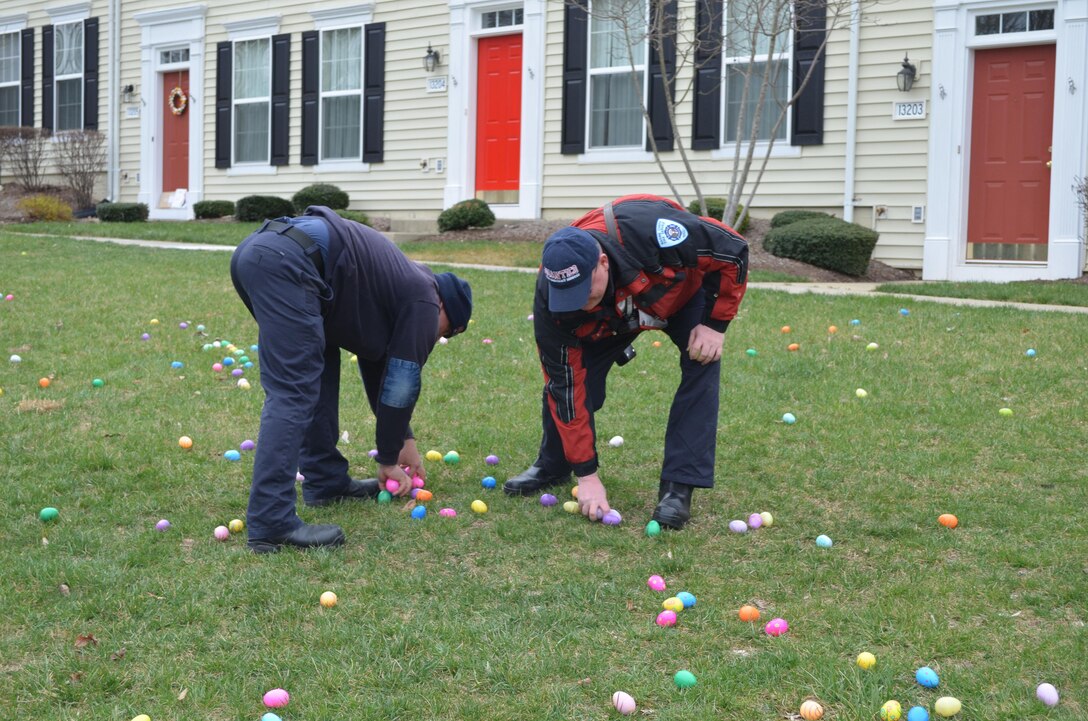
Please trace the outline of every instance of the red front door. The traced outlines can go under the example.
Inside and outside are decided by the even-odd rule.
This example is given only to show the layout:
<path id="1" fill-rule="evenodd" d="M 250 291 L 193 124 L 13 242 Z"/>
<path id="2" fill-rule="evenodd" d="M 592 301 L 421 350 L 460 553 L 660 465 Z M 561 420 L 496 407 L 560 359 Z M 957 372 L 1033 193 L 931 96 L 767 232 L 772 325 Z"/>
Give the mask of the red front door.
<path id="1" fill-rule="evenodd" d="M 1055 48 L 1052 44 L 975 51 L 975 58 L 967 248 L 967 260 L 1015 260 L 1040 262 L 1046 260 L 1049 231 L 1050 173 L 1054 94 Z"/>
<path id="2" fill-rule="evenodd" d="M 476 137 L 476 197 L 491 203 L 517 203 L 520 171 L 521 96 L 522 40 L 521 34 L 480 38 L 478 44 L 477 120 Z"/>
<path id="3" fill-rule="evenodd" d="M 179 188 L 188 189 L 189 141 L 189 120 L 188 97 L 189 84 L 188 71 L 167 72 L 163 76 L 163 98 L 162 159 L 162 193 L 169 193 Z M 174 111 L 183 104 L 173 89 L 179 87 L 184 95 L 185 103 L 184 110 L 178 114 Z"/>

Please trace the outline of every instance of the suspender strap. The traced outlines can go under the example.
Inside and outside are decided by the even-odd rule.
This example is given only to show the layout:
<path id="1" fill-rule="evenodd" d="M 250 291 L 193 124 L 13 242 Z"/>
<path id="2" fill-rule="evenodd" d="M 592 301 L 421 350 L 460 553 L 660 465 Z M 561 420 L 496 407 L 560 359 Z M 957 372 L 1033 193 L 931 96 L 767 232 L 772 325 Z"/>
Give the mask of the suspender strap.
<path id="1" fill-rule="evenodd" d="M 613 204 L 610 202 L 603 207 L 603 213 L 608 235 L 617 246 L 620 245 L 617 226 L 613 209 Z"/>
<path id="2" fill-rule="evenodd" d="M 324 279 L 324 264 L 320 248 L 310 236 L 299 228 L 291 224 L 275 220 L 267 220 L 260 230 L 274 232 L 286 236 L 297 243 L 314 264 L 320 276 Z"/>

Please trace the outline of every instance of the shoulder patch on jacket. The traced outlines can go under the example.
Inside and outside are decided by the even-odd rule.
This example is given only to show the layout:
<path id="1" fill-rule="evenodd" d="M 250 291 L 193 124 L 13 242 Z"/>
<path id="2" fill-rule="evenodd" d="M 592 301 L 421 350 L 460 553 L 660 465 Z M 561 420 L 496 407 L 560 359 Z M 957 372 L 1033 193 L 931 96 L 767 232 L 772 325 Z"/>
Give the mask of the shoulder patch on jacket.
<path id="1" fill-rule="evenodd" d="M 667 248 L 675 246 L 687 239 L 688 235 L 687 229 L 682 225 L 676 221 L 663 218 L 658 218 L 656 225 L 656 239 L 660 248 Z"/>

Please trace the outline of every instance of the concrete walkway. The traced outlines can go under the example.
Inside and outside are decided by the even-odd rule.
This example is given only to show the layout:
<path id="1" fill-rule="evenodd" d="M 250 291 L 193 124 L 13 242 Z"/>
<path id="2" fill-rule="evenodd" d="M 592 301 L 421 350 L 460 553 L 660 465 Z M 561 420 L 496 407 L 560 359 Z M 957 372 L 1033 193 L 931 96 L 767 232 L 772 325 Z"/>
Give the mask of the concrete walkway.
<path id="1" fill-rule="evenodd" d="M 875 293 L 876 283 L 802 282 L 793 283 L 773 282 L 752 282 L 748 287 L 754 289 L 777 291 L 793 294 L 812 294 L 836 296 L 863 296 L 867 295 L 900 298 L 918 302 L 930 302 L 972 307 L 1004 307 L 1027 311 L 1045 311 L 1075 314 L 1088 314 L 1088 307 L 1024 303 L 963 298 L 938 297 L 905 293 Z M 147 240 L 83 236 L 60 236 L 131 246 L 180 250 L 233 251 L 234 246 Z M 537 268 L 519 268 L 479 264 L 423 260 L 422 263 L 451 267 L 491 271 L 537 273 Z M 49 234 L 37 234 L 6 231 L 16 235 L 46 238 L 59 237 Z"/>

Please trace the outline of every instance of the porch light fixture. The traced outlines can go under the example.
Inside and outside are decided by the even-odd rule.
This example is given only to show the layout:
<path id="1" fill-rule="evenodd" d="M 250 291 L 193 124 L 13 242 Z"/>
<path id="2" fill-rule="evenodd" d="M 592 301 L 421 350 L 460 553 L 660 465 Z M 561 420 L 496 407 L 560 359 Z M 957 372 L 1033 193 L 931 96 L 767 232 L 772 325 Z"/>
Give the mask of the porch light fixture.
<path id="1" fill-rule="evenodd" d="M 900 92 L 907 92 L 911 90 L 917 77 L 917 67 L 909 61 L 909 57 L 906 53 L 900 69 L 897 74 L 897 85 Z"/>
<path id="2" fill-rule="evenodd" d="M 439 52 L 433 49 L 430 43 L 428 43 L 427 51 L 423 59 L 423 66 L 426 72 L 434 72 L 438 66 L 440 61 L 440 56 Z"/>

